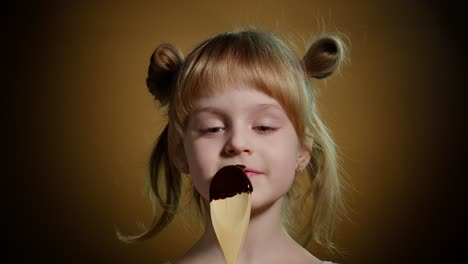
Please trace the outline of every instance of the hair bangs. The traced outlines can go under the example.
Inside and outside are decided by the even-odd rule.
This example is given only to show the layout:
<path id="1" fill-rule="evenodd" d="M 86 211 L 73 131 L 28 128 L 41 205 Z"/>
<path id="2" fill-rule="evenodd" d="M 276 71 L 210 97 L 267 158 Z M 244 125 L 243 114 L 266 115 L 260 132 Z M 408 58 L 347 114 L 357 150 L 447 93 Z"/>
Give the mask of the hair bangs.
<path id="1" fill-rule="evenodd" d="M 301 94 L 302 89 L 297 89 L 297 86 L 304 85 L 301 67 L 290 51 L 276 38 L 268 34 L 262 34 L 247 32 L 239 32 L 237 33 L 227 33 L 208 40 L 200 45 L 188 58 L 187 67 L 183 70 L 180 85 L 179 97 L 187 108 L 191 108 L 193 101 L 200 97 L 209 96 L 227 89 L 235 89 L 246 86 L 257 89 L 278 101 L 282 106 L 298 131 L 302 129 L 301 122 L 292 118 L 301 113 L 303 104 L 300 99 L 305 97 Z"/>

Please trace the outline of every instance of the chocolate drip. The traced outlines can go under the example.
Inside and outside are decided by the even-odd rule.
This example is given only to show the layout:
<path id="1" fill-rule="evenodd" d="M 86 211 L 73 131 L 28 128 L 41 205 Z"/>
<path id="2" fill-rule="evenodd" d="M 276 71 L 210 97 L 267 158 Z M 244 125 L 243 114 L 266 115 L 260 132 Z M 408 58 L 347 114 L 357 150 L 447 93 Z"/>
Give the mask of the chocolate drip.
<path id="1" fill-rule="evenodd" d="M 251 193 L 253 190 L 252 185 L 249 179 L 243 170 L 246 167 L 242 165 L 229 165 L 220 169 L 215 175 L 212 180 L 210 184 L 210 201 L 215 200 L 228 198 L 242 193 Z"/>

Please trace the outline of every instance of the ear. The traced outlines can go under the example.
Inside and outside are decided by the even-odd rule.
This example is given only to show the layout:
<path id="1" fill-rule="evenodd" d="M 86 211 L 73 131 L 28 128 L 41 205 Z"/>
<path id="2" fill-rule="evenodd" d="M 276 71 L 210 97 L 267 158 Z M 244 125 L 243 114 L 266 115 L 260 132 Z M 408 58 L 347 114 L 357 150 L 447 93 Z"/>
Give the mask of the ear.
<path id="1" fill-rule="evenodd" d="M 298 154 L 298 156 L 296 164 L 296 171 L 300 172 L 305 169 L 305 168 L 310 161 L 311 157 L 311 148 L 302 144 Z"/>

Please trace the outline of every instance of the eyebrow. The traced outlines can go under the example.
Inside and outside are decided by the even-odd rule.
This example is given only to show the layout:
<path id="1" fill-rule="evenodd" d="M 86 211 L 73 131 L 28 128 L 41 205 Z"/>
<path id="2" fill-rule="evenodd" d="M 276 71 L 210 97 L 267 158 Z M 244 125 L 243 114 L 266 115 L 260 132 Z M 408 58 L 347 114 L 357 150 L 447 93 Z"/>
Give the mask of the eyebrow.
<path id="1" fill-rule="evenodd" d="M 202 107 L 200 108 L 196 108 L 192 110 L 192 114 L 195 115 L 199 113 L 204 112 L 212 113 L 218 115 L 223 115 L 223 111 L 220 109 L 216 107 Z M 251 107 L 253 111 L 263 111 L 271 109 L 277 110 L 283 112 L 282 108 L 278 105 L 274 104 L 258 104 Z"/>

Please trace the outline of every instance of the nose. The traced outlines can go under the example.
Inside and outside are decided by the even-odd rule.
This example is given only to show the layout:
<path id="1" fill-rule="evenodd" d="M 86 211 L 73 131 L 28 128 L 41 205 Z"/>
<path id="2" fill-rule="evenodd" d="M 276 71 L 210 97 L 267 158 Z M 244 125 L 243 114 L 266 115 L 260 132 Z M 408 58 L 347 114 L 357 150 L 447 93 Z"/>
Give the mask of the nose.
<path id="1" fill-rule="evenodd" d="M 234 130 L 234 128 L 228 135 L 228 137 L 223 151 L 225 155 L 229 156 L 233 156 L 238 155 L 242 153 L 251 154 L 252 152 L 251 146 L 250 146 L 247 133 L 242 131 L 238 129 Z"/>

